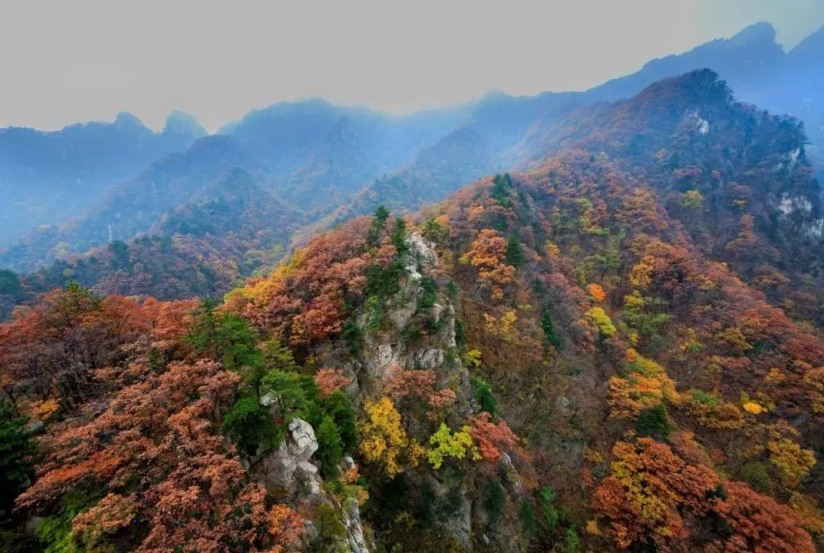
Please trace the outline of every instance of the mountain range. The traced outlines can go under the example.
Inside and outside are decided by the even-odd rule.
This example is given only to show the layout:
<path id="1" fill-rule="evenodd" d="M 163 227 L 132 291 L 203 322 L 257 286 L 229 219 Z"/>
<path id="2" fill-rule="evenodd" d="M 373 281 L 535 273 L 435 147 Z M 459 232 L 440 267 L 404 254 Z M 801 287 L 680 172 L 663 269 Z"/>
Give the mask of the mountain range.
<path id="1" fill-rule="evenodd" d="M 776 43 L 773 26 L 763 23 L 749 27 L 732 38 L 713 41 L 688 52 L 651 61 L 638 72 L 583 92 L 545 93 L 532 97 L 514 97 L 495 92 L 473 103 L 405 116 L 386 115 L 363 108 L 337 107 L 321 100 L 285 103 L 252 112 L 209 137 L 191 117 L 174 113 L 161 134 L 147 130 L 135 117 L 122 113 L 113 124 L 96 123 L 72 126 L 53 134 L 24 129 L 0 130 L 0 187 L 10 200 L 4 203 L 0 266 L 29 277 L 6 274 L 18 298 L 76 279 L 102 293 L 114 291 L 111 265 L 101 262 L 108 247 L 127 248 L 128 268 L 118 267 L 117 292 L 186 298 L 195 291 L 182 287 L 163 288 L 140 273 L 158 252 L 139 248 L 138 243 L 189 243 L 189 264 L 200 277 L 188 281 L 209 283 L 195 293 L 219 296 L 247 276 L 273 266 L 284 253 L 303 243 L 315 232 L 384 205 L 395 211 L 410 212 L 427 203 L 436 202 L 477 177 L 511 168 L 526 168 L 591 130 L 579 120 L 610 109 L 606 103 L 628 98 L 658 80 L 701 68 L 711 68 L 727 81 L 737 98 L 779 114 L 788 113 L 803 120 L 808 141 L 803 152 L 818 167 L 817 152 L 824 143 L 824 107 L 815 91 L 824 91 L 823 28 L 787 52 Z M 284 230 L 261 239 L 241 218 L 245 206 L 226 184 L 238 176 L 238 169 L 277 204 L 277 224 Z M 167 223 L 217 200 L 238 217 L 228 221 L 238 245 L 227 250 L 223 237 L 205 229 Z M 222 251 L 229 257 L 218 263 L 209 252 Z"/>
<path id="2" fill-rule="evenodd" d="M 94 281 L 99 294 L 74 282 L 42 294 L 0 326 L 0 383 L 15 411 L 0 411 L 2 452 L 28 451 L 28 440 L 38 443 L 36 455 L 5 455 L 0 509 L 6 520 L 0 543 L 7 551 L 117 551 L 508 552 L 670 551 L 815 553 L 824 549 L 824 288 L 821 190 L 808 155 L 805 127 L 798 119 L 741 102 L 725 80 L 708 68 L 658 80 L 628 98 L 586 104 L 551 96 L 513 101 L 489 98 L 465 116 L 477 123 L 455 129 L 422 150 L 394 176 L 379 179 L 355 197 L 360 207 L 344 213 L 275 178 L 279 171 L 306 176 L 297 157 L 364 168 L 404 156 L 388 149 L 347 158 L 313 154 L 338 141 L 359 145 L 357 116 L 324 124 L 315 145 L 261 160 L 267 149 L 226 135 L 208 136 L 140 180 L 149 200 L 124 195 L 120 209 L 150 210 L 168 194 L 181 194 L 147 221 L 145 234 L 129 242 L 118 240 L 20 281 L 0 272 L 6 290 L 55 273 Z M 463 178 L 477 170 L 488 173 L 451 191 L 417 187 L 416 180 Z M 228 290 L 221 301 L 147 299 L 138 289 L 176 297 Z M 404 212 L 373 205 L 391 191 L 391 202 L 427 202 Z M 269 263 L 277 265 L 235 285 L 230 280 Z M 199 187 L 193 171 L 220 173 Z M 545 116 L 519 120 L 514 114 L 535 109 Z M 496 164 L 518 164 L 518 169 L 489 172 Z M 485 125 L 500 116 L 508 125 Z"/>

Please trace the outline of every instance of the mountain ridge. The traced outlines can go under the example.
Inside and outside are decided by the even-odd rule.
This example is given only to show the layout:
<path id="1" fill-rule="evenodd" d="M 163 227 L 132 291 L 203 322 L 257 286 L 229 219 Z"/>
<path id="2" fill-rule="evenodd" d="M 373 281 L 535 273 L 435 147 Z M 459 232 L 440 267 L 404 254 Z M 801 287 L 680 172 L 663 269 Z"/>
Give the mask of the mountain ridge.
<path id="1" fill-rule="evenodd" d="M 17 543 L 39 547 L 114 539 L 120 548 L 290 548 L 300 551 L 564 551 L 815 551 L 823 545 L 821 434 L 824 412 L 824 272 L 816 258 L 822 247 L 820 189 L 806 155 L 804 129 L 798 121 L 739 102 L 716 72 L 701 69 L 654 83 L 629 99 L 586 106 L 559 115 L 525 150 L 544 153 L 523 171 L 489 174 L 404 218 L 381 207 L 322 232 L 264 272 L 231 289 L 220 304 L 96 295 L 75 283 L 47 293 L 0 327 L 0 378 L 25 415 L 42 417 L 44 462 L 16 499 Z M 214 250 L 233 249 L 237 222 L 251 226 L 249 237 L 275 231 L 283 241 L 292 233 L 278 225 L 295 215 L 258 173 L 233 166 L 160 216 L 172 236 L 113 243 L 84 264 L 112 264 L 127 294 L 153 275 L 139 268 L 175 248 L 170 271 L 187 275 L 190 294 L 216 265 L 197 263 Z M 445 145 L 422 156 L 422 168 L 439 167 L 442 151 L 476 160 L 490 144 L 482 127 L 466 125 Z M 218 263 L 239 265 L 252 246 L 215 252 Z M 41 516 L 50 532 L 26 533 Z M 178 515 L 173 522 L 158 514 L 158 502 Z M 106 521 L 106 535 L 93 532 L 98 519 Z M 210 144 L 232 143 L 229 137 L 211 137 Z"/>
<path id="2" fill-rule="evenodd" d="M 575 117 L 588 113 L 583 107 L 603 97 L 618 99 L 623 95 L 640 92 L 660 75 L 666 76 L 682 66 L 697 69 L 713 65 L 712 56 L 718 54 L 721 65 L 746 73 L 744 61 L 754 59 L 747 45 L 757 45 L 756 52 L 781 53 L 782 60 L 793 56 L 776 45 L 774 29 L 766 24 L 755 24 L 729 39 L 719 39 L 688 52 L 649 62 L 641 71 L 584 93 L 545 93 L 528 98 L 491 93 L 471 105 L 407 116 L 390 116 L 360 108 L 338 107 L 321 100 L 287 103 L 251 112 L 244 119 L 222 129 L 222 136 L 237 140 L 246 157 L 227 154 L 227 159 L 212 165 L 214 169 L 191 179 L 169 203 L 157 197 L 157 204 L 130 211 L 114 192 L 99 201 L 74 222 L 28 235 L 23 243 L 1 255 L 2 265 L 25 273 L 69 252 L 80 253 L 109 239 L 126 240 L 151 230 L 157 218 L 176 202 L 193 201 L 199 190 L 237 166 L 245 168 L 289 205 L 307 212 L 307 226 L 295 234 L 291 247 L 304 243 L 307 234 L 354 215 L 370 213 L 383 202 L 400 211 L 413 211 L 426 202 L 437 202 L 466 183 L 487 173 L 525 167 L 561 144 L 553 144 Z M 770 82 L 754 92 L 734 79 L 728 79 L 737 96 L 777 112 L 800 112 L 812 143 L 804 148 L 804 155 L 815 164 L 823 131 L 824 111 L 810 91 L 824 84 L 814 69 L 819 60 L 799 55 L 783 69 L 774 71 Z M 135 206 L 140 204 L 139 190 L 162 190 L 163 174 L 155 172 L 156 183 L 137 177 L 117 190 L 131 189 Z M 815 33 L 795 47 L 801 52 L 817 45 Z M 192 158 L 212 143 L 207 136 L 202 145 L 194 144 Z M 295 113 L 310 114 L 300 125 L 293 125 Z M 320 194 L 325 189 L 335 190 L 334 194 Z M 345 139 L 337 132 L 346 129 Z"/>

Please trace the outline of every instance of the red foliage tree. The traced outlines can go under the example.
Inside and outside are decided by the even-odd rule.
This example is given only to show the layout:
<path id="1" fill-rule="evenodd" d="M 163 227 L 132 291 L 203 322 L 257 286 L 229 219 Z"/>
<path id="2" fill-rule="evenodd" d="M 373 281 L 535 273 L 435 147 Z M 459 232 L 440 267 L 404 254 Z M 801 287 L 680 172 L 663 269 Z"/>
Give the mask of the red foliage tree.
<path id="1" fill-rule="evenodd" d="M 343 370 L 339 369 L 324 368 L 319 370 L 314 377 L 316 383 L 322 395 L 327 396 L 337 390 L 345 388 L 352 384 L 352 379 L 345 376 Z"/>
<path id="2" fill-rule="evenodd" d="M 99 415 L 76 420 L 65 427 L 55 427 L 43 438 L 41 446 L 45 456 L 38 480 L 17 499 L 19 508 L 36 512 L 49 511 L 63 495 L 80 485 L 88 485 L 108 495 L 88 512 L 75 518 L 75 528 L 82 533 L 117 532 L 131 516 L 146 522 L 145 531 L 139 537 L 139 551 L 204 551 L 257 550 L 275 545 L 274 538 L 294 535 L 292 530 L 270 527 L 276 518 L 294 528 L 294 517 L 284 515 L 280 506 L 274 514 L 267 508 L 265 489 L 250 481 L 233 448 L 218 431 L 219 418 L 231 404 L 239 378 L 210 361 L 200 361 L 194 364 L 173 363 L 165 373 L 151 376 L 118 392 Z"/>
<path id="3" fill-rule="evenodd" d="M 145 305 L 118 295 L 99 299 L 87 290 L 71 285 L 67 290 L 56 290 L 43 294 L 33 307 L 19 309 L 10 323 L 0 324 L 0 365 L 7 381 L 14 382 L 13 393 L 29 394 L 41 399 L 55 398 L 66 409 L 72 409 L 101 392 L 102 387 L 111 387 L 119 376 L 111 371 L 97 372 L 110 367 L 128 367 L 129 362 L 144 358 L 151 349 L 170 350 L 179 348 L 179 339 L 184 333 L 195 301 L 163 302 L 148 299 Z"/>
<path id="4" fill-rule="evenodd" d="M 703 465 L 686 463 L 666 445 L 647 438 L 640 438 L 631 443 L 619 442 L 614 446 L 611 473 L 595 491 L 593 502 L 594 509 L 609 520 L 608 535 L 621 550 L 642 544 L 668 551 L 693 551 L 697 550 L 738 552 L 751 551 L 776 552 L 785 551 L 814 552 L 810 536 L 802 529 L 802 522 L 791 509 L 753 491 L 741 482 L 724 482 L 711 470 Z M 709 514 L 719 517 L 733 532 L 728 538 L 720 541 L 715 533 L 705 535 L 701 530 L 701 521 Z"/>
<path id="5" fill-rule="evenodd" d="M 389 376 L 385 384 L 385 391 L 398 405 L 403 405 L 404 400 L 415 399 L 422 400 L 430 407 L 434 409 L 443 409 L 455 402 L 456 396 L 455 392 L 449 388 L 436 389 L 437 376 L 433 370 L 405 370 L 393 365 L 389 370 Z"/>
<path id="6" fill-rule="evenodd" d="M 518 438 L 505 421 L 493 423 L 489 412 L 483 412 L 478 415 L 471 417 L 470 422 L 471 433 L 473 440 L 477 445 L 484 460 L 494 465 L 500 462 L 503 453 L 512 452 L 518 447 Z"/>

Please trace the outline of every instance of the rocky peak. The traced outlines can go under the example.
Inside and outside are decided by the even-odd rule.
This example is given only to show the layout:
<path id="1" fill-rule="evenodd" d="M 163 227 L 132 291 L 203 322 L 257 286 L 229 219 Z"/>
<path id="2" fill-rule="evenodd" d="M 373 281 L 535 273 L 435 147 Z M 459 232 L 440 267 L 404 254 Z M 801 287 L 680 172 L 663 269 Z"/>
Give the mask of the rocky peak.
<path id="1" fill-rule="evenodd" d="M 147 131 L 149 130 L 138 117 L 128 112 L 119 112 L 117 115 L 113 124 L 115 128 L 119 130 L 140 131 Z"/>
<path id="2" fill-rule="evenodd" d="M 167 136 L 172 136 L 185 137 L 194 140 L 201 138 L 208 135 L 208 133 L 193 116 L 181 111 L 174 111 L 168 116 L 162 133 Z"/>
<path id="3" fill-rule="evenodd" d="M 772 24 L 768 22 L 758 22 L 745 28 L 728 40 L 730 44 L 737 47 L 748 46 L 753 44 L 776 45 L 776 30 Z"/>
<path id="4" fill-rule="evenodd" d="M 323 481 L 316 466 L 311 461 L 312 456 L 320 447 L 312 426 L 307 421 L 296 418 L 288 423 L 286 436 L 276 450 L 271 451 L 253 463 L 251 470 L 256 480 L 263 483 L 268 489 L 281 493 L 286 492 L 299 503 L 314 505 L 324 504 L 330 506 L 339 513 L 341 522 L 346 531 L 346 537 L 337 544 L 339 553 L 370 553 L 370 548 L 361 523 L 359 505 L 353 498 L 345 499 L 342 504 L 323 489 Z M 273 410 L 279 400 L 273 393 L 266 393 L 260 399 L 260 404 Z M 307 537 L 311 539 L 318 531 L 311 522 L 307 522 Z M 351 458 L 346 458 L 343 463 L 350 466 L 354 463 Z"/>

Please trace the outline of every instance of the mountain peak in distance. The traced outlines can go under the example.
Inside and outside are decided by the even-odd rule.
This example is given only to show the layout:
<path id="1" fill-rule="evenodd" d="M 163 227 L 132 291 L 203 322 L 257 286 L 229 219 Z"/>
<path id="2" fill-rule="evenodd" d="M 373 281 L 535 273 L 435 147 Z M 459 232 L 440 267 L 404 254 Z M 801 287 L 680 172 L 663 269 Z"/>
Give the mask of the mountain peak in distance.
<path id="1" fill-rule="evenodd" d="M 824 26 L 823 26 L 807 36 L 790 51 L 790 55 L 796 58 L 805 58 L 807 57 L 820 59 L 824 50 Z"/>
<path id="2" fill-rule="evenodd" d="M 759 22 L 746 27 L 729 39 L 730 44 L 738 47 L 755 43 L 776 44 L 776 30 L 772 24 L 768 22 Z"/>
<path id="3" fill-rule="evenodd" d="M 190 137 L 193 139 L 203 138 L 209 134 L 194 117 L 182 111 L 175 110 L 167 117 L 163 132 L 164 135 L 177 135 Z"/>
<path id="4" fill-rule="evenodd" d="M 127 112 L 121 112 L 117 114 L 114 122 L 114 126 L 119 129 L 132 129 L 149 130 L 138 117 L 131 113 Z"/>

